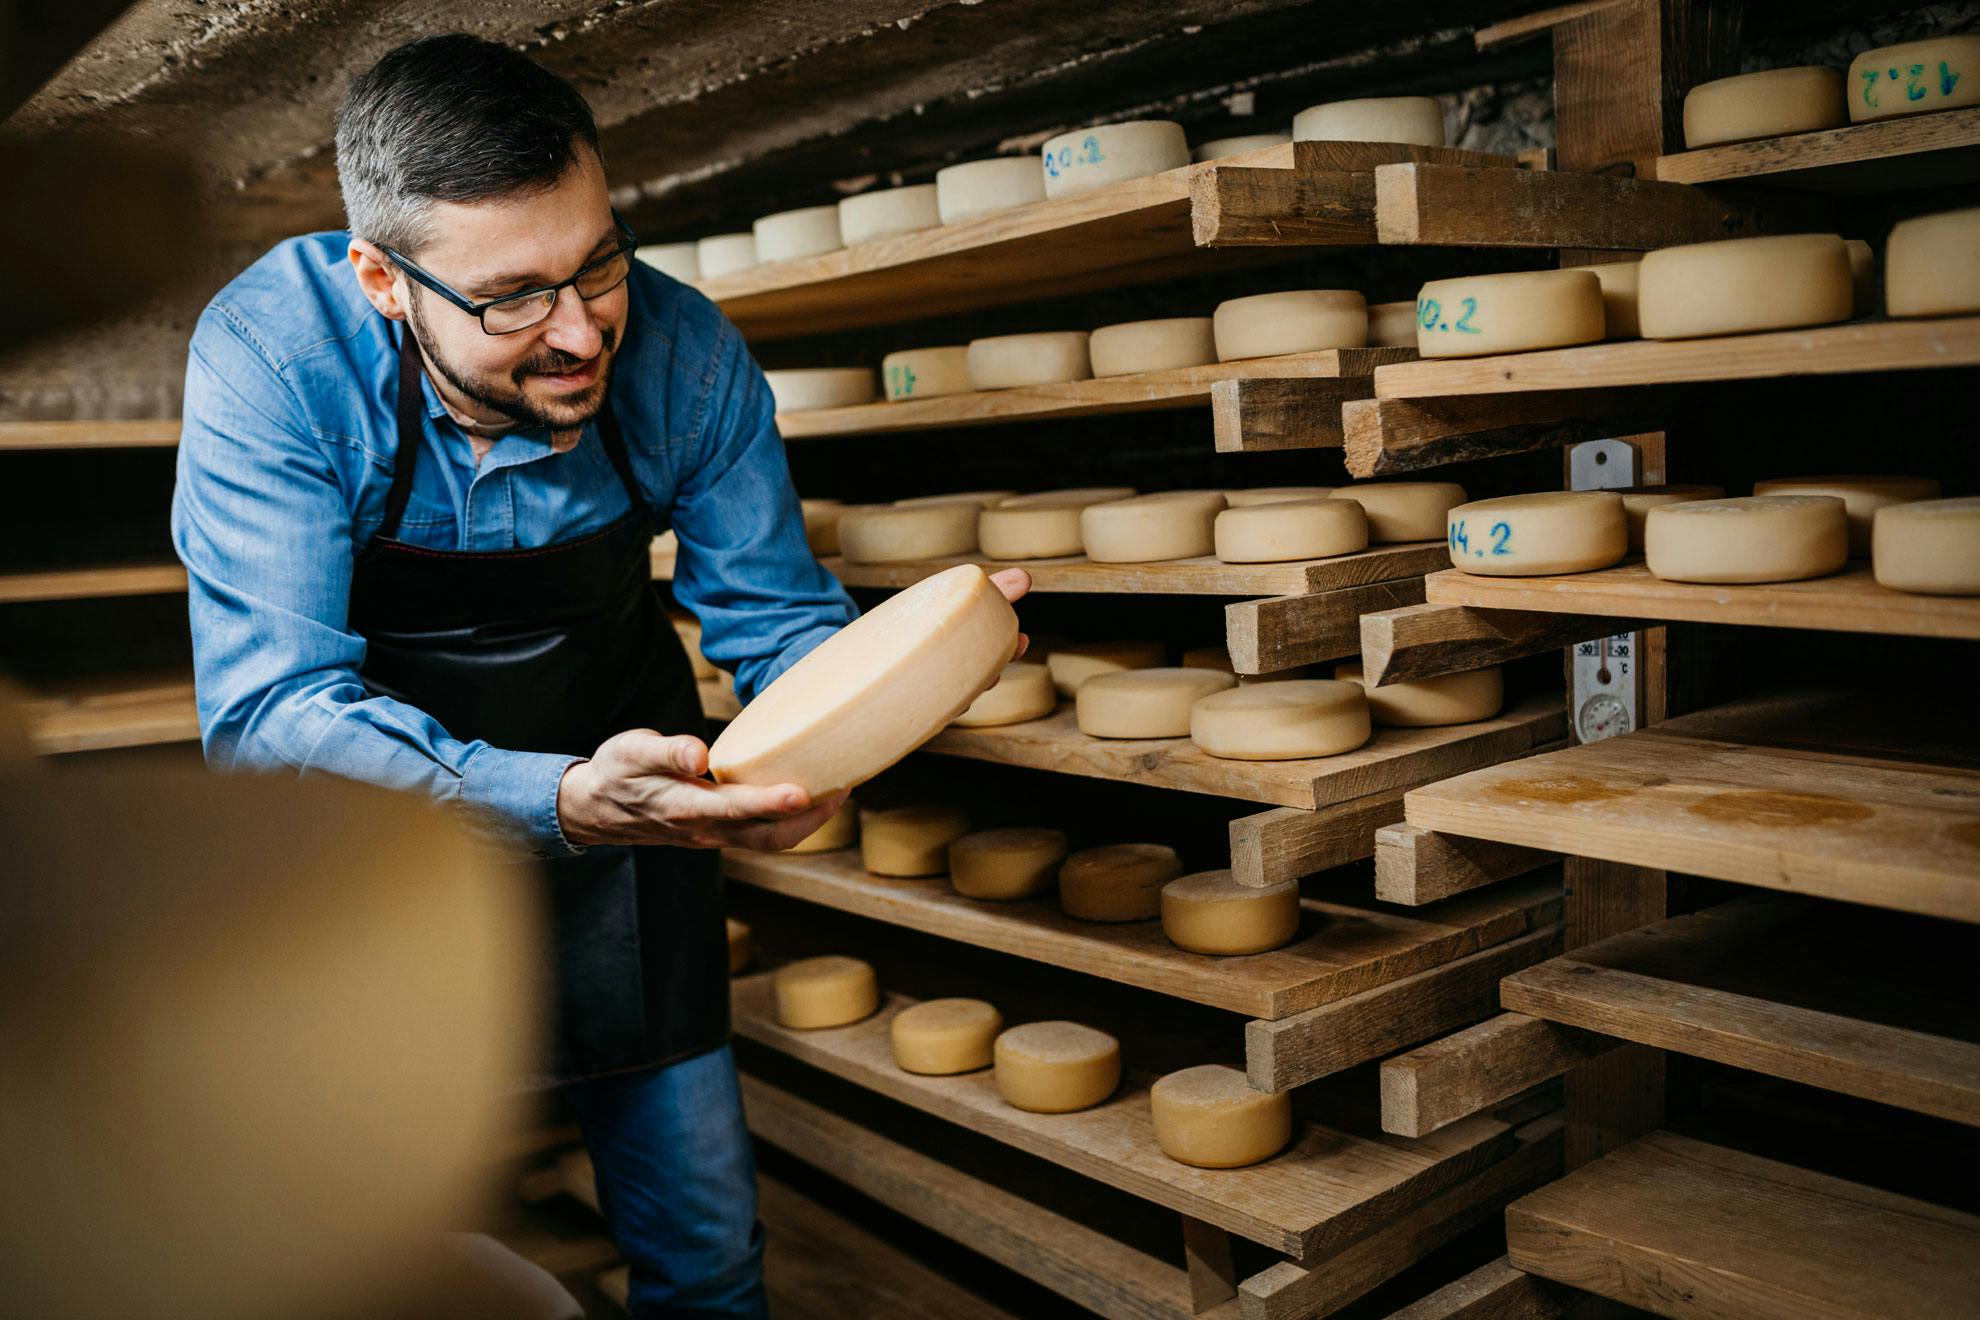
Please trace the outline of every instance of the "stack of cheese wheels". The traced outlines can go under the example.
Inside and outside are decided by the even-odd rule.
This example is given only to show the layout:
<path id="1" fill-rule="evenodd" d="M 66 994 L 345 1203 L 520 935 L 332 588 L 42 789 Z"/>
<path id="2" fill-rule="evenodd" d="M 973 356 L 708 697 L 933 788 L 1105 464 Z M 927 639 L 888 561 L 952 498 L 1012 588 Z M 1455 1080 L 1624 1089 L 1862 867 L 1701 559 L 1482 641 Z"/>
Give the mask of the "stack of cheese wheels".
<path id="1" fill-rule="evenodd" d="M 1017 648 L 1017 617 L 999 587 L 976 565 L 960 565 L 924 579 L 886 599 L 802 657 L 744 707 L 709 749 L 709 769 L 718 783 L 797 784 L 816 796 L 857 785 L 898 761 L 949 722 L 994 682 Z"/>
<path id="2" fill-rule="evenodd" d="M 1237 882 L 1229 868 L 1195 873 L 1172 880 L 1162 888 L 1160 896 L 1162 928 L 1170 942 L 1187 951 L 1216 956 L 1249 955 L 1286 945 L 1298 932 L 1300 913 L 1299 883 L 1293 878 L 1262 886 L 1250 886 Z"/>
<path id="3" fill-rule="evenodd" d="M 1150 1089 L 1150 1104 L 1157 1144 L 1165 1155 L 1181 1163 L 1202 1168 L 1225 1169 L 1255 1165 L 1274 1156 L 1289 1143 L 1293 1129 L 1290 1092 L 1267 1093 L 1252 1089 L 1244 1072 L 1224 1065 L 1201 1065 L 1169 1074 L 1157 1080 Z"/>
<path id="4" fill-rule="evenodd" d="M 1497 666 L 1368 688 L 1361 661 L 1343 662 L 1335 668 L 1335 679 L 1363 687 L 1373 724 L 1384 727 L 1437 727 L 1487 720 L 1499 713 L 1504 703 L 1503 672 Z"/>
<path id="5" fill-rule="evenodd" d="M 1278 486 L 1231 489 L 1224 492 L 1227 507 L 1238 508 L 1261 504 L 1329 497 L 1339 488 L 1331 486 Z"/>
<path id="6" fill-rule="evenodd" d="M 851 246 L 936 227 L 941 223 L 936 184 L 929 183 L 876 190 L 844 198 L 838 204 L 838 225 L 843 244 Z"/>
<path id="7" fill-rule="evenodd" d="M 938 171 L 935 178 L 939 219 L 944 224 L 955 224 L 1046 199 L 1042 164 L 1038 156 L 1023 155 L 992 158 L 952 165 Z"/>
<path id="8" fill-rule="evenodd" d="M 1361 505 L 1366 518 L 1369 543 L 1378 544 L 1445 539 L 1448 511 L 1468 499 L 1462 486 L 1449 482 L 1359 482 L 1336 488 L 1330 498 L 1352 500 Z"/>
<path id="9" fill-rule="evenodd" d="M 1204 556 L 1214 552 L 1216 516 L 1227 506 L 1221 491 L 1168 491 L 1089 505 L 1081 511 L 1081 540 L 1088 559 L 1100 563 L 1138 563 Z"/>
<path id="10" fill-rule="evenodd" d="M 966 349 L 966 363 L 971 389 L 981 391 L 1065 383 L 1092 378 L 1088 332 L 1082 331 L 1028 333 L 988 337 L 972 341 Z"/>
<path id="11" fill-rule="evenodd" d="M 1447 541 L 1452 565 L 1467 573 L 1491 576 L 1530 576 L 1579 573 L 1613 566 L 1629 554 L 1628 527 L 1621 497 L 1611 491 L 1545 491 L 1487 499 L 1456 506 L 1449 511 Z"/>
<path id="12" fill-rule="evenodd" d="M 1447 141 L 1442 110 L 1435 97 L 1407 96 L 1347 100 L 1312 106 L 1296 114 L 1291 129 L 1295 140 L 1329 140 L 1398 143 L 1443 147 Z"/>
<path id="13" fill-rule="evenodd" d="M 1054 648 L 1046 660 L 1057 692 L 1062 697 L 1073 697 L 1086 681 L 1099 675 L 1129 670 L 1153 668 L 1162 664 L 1164 650 L 1158 643 L 1134 641 L 1109 641 L 1066 645 Z"/>
<path id="14" fill-rule="evenodd" d="M 1212 317 L 1184 317 L 1117 323 L 1092 330 L 1089 342 L 1090 366 L 1094 377 L 1100 378 L 1205 365 L 1219 360 Z"/>
<path id="15" fill-rule="evenodd" d="M 635 258 L 681 282 L 691 283 L 700 278 L 701 273 L 697 256 L 698 246 L 694 241 L 642 246 L 635 250 Z"/>
<path id="16" fill-rule="evenodd" d="M 1167 171 L 1190 164 L 1190 155 L 1183 128 L 1173 121 L 1147 120 L 1099 126 L 1061 134 L 1046 141 L 1042 149 L 1045 196 L 1049 198 L 1064 197 L 1117 182 Z"/>
<path id="17" fill-rule="evenodd" d="M 1872 573 L 1879 584 L 1892 590 L 1931 595 L 1980 596 L 1980 497 L 1933 500 L 1885 506 L 1875 513 L 1872 541 Z"/>
<path id="18" fill-rule="evenodd" d="M 1107 1033 L 1069 1021 L 1044 1021 L 1011 1028 L 998 1035 L 994 1044 L 995 1081 L 1003 1098 L 1017 1109 L 1040 1113 L 1064 1113 L 1089 1108 L 1107 1099 L 1118 1087 L 1122 1073 L 1119 1042 Z"/>
<path id="19" fill-rule="evenodd" d="M 714 679 L 720 671 L 702 655 L 700 644 L 702 629 L 697 619 L 683 611 L 669 610 L 668 615 L 669 621 L 680 640 L 688 659 L 691 671 L 697 681 Z"/>
<path id="20" fill-rule="evenodd" d="M 747 232 L 705 236 L 696 242 L 697 266 L 702 280 L 712 279 L 750 269 L 760 264 L 755 245 L 754 234 Z"/>
<path id="21" fill-rule="evenodd" d="M 950 844 L 948 858 L 950 881 L 957 894 L 980 900 L 1007 901 L 1036 896 L 1050 891 L 1056 883 L 1058 870 L 1067 853 L 1068 841 L 1064 832 L 1049 828 L 1019 827 L 983 831 L 967 835 Z"/>
<path id="22" fill-rule="evenodd" d="M 1019 497 L 983 511 L 978 522 L 978 539 L 982 553 L 999 561 L 1072 556 L 1082 553 L 1081 512 L 1092 504 L 1125 497 L 1111 489 L 1087 494 L 1068 492 L 1061 498 Z"/>
<path id="23" fill-rule="evenodd" d="M 1096 676 L 1081 684 L 1075 696 L 1076 721 L 1082 733 L 1092 737 L 1134 739 L 1182 737 L 1191 733 L 1191 707 L 1201 698 L 1238 685 L 1234 676 L 1217 670 L 1176 667 L 1125 670 Z"/>
<path id="24" fill-rule="evenodd" d="M 982 505 L 968 501 L 945 501 L 927 504 L 866 507 L 843 515 L 838 523 L 841 552 L 849 563 L 892 563 L 970 554 L 977 549 L 977 524 Z"/>
<path id="25" fill-rule="evenodd" d="M 895 351 L 883 357 L 881 373 L 886 397 L 891 402 L 969 393 L 973 388 L 969 379 L 967 346 L 957 345 Z"/>
<path id="26" fill-rule="evenodd" d="M 1231 299 L 1217 305 L 1212 316 L 1216 360 L 1230 361 L 1362 346 L 1368 342 L 1368 310 L 1363 294 L 1350 290 L 1296 290 Z"/>
<path id="27" fill-rule="evenodd" d="M 1645 522 L 1650 509 L 1666 504 L 1686 502 L 1691 500 L 1723 498 L 1725 494 L 1724 487 L 1702 484 L 1673 484 L 1617 488 L 1614 492 L 1622 499 L 1627 531 L 1629 553 L 1641 554 L 1643 549 Z"/>
<path id="28" fill-rule="evenodd" d="M 958 492 L 950 492 L 902 498 L 894 502 L 893 508 L 918 508 L 960 503 L 971 506 L 979 510 L 995 507 L 1016 493 L 1008 490 L 974 490 Z"/>
<path id="29" fill-rule="evenodd" d="M 896 1014 L 890 1024 L 890 1038 L 897 1067 L 911 1073 L 927 1075 L 952 1075 L 983 1069 L 992 1064 L 994 1042 L 1002 1028 L 1002 1016 L 995 1007 L 983 1000 L 968 998 L 942 998 L 913 1005 Z"/>
<path id="30" fill-rule="evenodd" d="M 1888 505 L 1938 499 L 1942 493 L 1939 480 L 1927 477 L 1879 475 L 1838 475 L 1777 478 L 1754 482 L 1754 496 L 1789 495 L 1831 496 L 1842 499 L 1849 528 L 1849 554 L 1855 558 L 1871 555 L 1873 518 L 1879 509 Z M 1976 249 L 1976 259 L 1980 259 L 1980 249 Z"/>
<path id="31" fill-rule="evenodd" d="M 1847 77 L 1849 114 L 1853 121 L 1862 122 L 1980 104 L 1980 34 L 1939 36 L 1866 51 L 1852 61 Z"/>
<path id="32" fill-rule="evenodd" d="M 1075 852 L 1066 858 L 1058 873 L 1059 904 L 1068 915 L 1084 920 L 1103 922 L 1125 922 L 1151 919 L 1160 915 L 1162 887 L 1182 874 L 1181 860 L 1174 849 L 1162 844 L 1134 843 L 1103 846 Z"/>
<path id="33" fill-rule="evenodd" d="M 1824 576 L 1841 568 L 1848 558 L 1848 528 L 1844 502 L 1834 496 L 1774 495 L 1669 504 L 1649 510 L 1645 534 L 1646 565 L 1652 574 L 1666 580 L 1719 584 L 1795 581 Z"/>
<path id="34" fill-rule="evenodd" d="M 1682 105 L 1685 145 L 1691 149 L 1840 127 L 1848 122 L 1842 72 L 1822 66 L 1800 66 L 1765 70 L 1713 80 L 1691 88 Z"/>
<path id="35" fill-rule="evenodd" d="M 1219 159 L 1283 145 L 1291 141 L 1290 132 L 1269 132 L 1267 133 L 1240 135 L 1210 140 L 1197 145 L 1192 152 L 1193 161 L 1200 162 Z"/>
<path id="36" fill-rule="evenodd" d="M 1365 550 L 1369 542 L 1367 516 L 1354 500 L 1319 497 L 1228 508 L 1217 514 L 1214 525 L 1214 553 L 1225 563 L 1260 563 L 1315 559 Z"/>
<path id="37" fill-rule="evenodd" d="M 879 1006 L 877 982 L 872 965 L 858 959 L 839 955 L 826 955 L 796 961 L 778 969 L 772 978 L 776 1020 L 786 1028 L 805 1030 L 844 1026 L 871 1016 Z"/>
<path id="38" fill-rule="evenodd" d="M 1417 303 L 1413 300 L 1368 305 L 1368 322 L 1367 342 L 1369 346 L 1417 348 Z"/>
<path id="39" fill-rule="evenodd" d="M 859 839 L 859 810 L 855 801 L 849 796 L 836 812 L 811 834 L 786 850 L 793 853 L 810 853 L 836 850 L 852 846 Z"/>
<path id="40" fill-rule="evenodd" d="M 960 808 L 938 805 L 922 805 L 867 812 L 862 819 L 860 843 L 863 863 L 869 874 L 906 878 L 941 875 L 946 871 L 949 846 L 969 832 L 967 814 Z"/>
<path id="41" fill-rule="evenodd" d="M 1602 284 L 1589 267 L 1513 272 L 1456 277 L 1424 283 L 1417 297 L 1417 348 L 1422 357 L 1442 358 L 1504 354 L 1593 343 L 1605 337 L 1606 325 Z"/>
<path id="42" fill-rule="evenodd" d="M 976 698 L 972 704 L 951 722 L 957 727 L 987 727 L 1009 725 L 1037 719 L 1052 713 L 1058 699 L 1046 664 L 1018 662 L 1007 665 L 994 685 Z"/>
<path id="43" fill-rule="evenodd" d="M 1980 313 L 1980 263 L 1973 255 L 1980 247 L 1980 207 L 1918 217 L 1900 222 L 1891 231 L 1885 253 L 1885 311 L 1892 317 L 1946 316 Z"/>
<path id="44" fill-rule="evenodd" d="M 1673 339 L 1764 331 L 1847 321 L 1854 310 L 1849 255 L 1842 239 L 1836 234 L 1800 234 L 1728 240 L 1665 248 L 1646 254 L 1640 266 L 1638 305 L 1640 334 L 1647 339 Z"/>
<path id="45" fill-rule="evenodd" d="M 1640 338 L 1638 307 L 1641 261 L 1631 260 L 1596 264 L 1580 268 L 1594 274 L 1601 287 L 1604 319 L 1604 338 L 1612 340 Z"/>
<path id="46" fill-rule="evenodd" d="M 836 250 L 844 246 L 839 225 L 839 211 L 836 203 L 794 209 L 759 218 L 752 227 L 757 255 L 761 262 L 768 263 L 816 255 Z"/>
<path id="47" fill-rule="evenodd" d="M 1879 287 L 1877 277 L 1874 252 L 1865 240 L 1846 239 L 1845 247 L 1850 266 L 1852 287 L 1852 315 L 1858 318 L 1874 314 L 1877 309 Z"/>
<path id="48" fill-rule="evenodd" d="M 745 923 L 729 916 L 725 920 L 728 954 L 728 971 L 733 976 L 746 968 L 754 958 L 754 952 L 751 928 Z"/>
<path id="49" fill-rule="evenodd" d="M 868 368 L 808 368 L 771 370 L 763 373 L 772 393 L 776 412 L 788 413 L 868 403 L 877 398 L 873 372 Z"/>
<path id="50" fill-rule="evenodd" d="M 1333 680 L 1304 679 L 1251 685 L 1207 694 L 1194 703 L 1188 715 L 1188 732 L 1195 745 L 1208 755 L 1222 759 L 1257 761 L 1303 759 L 1335 755 L 1363 746 L 1371 736 L 1370 706 L 1359 684 Z"/>

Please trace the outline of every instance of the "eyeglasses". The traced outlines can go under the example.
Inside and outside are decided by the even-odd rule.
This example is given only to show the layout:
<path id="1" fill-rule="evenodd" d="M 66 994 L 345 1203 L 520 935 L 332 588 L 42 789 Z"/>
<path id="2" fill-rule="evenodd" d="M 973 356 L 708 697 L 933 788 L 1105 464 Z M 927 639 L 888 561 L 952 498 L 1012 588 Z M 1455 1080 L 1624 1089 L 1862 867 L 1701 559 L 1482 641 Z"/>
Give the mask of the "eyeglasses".
<path id="1" fill-rule="evenodd" d="M 630 273 L 632 253 L 640 240 L 615 213 L 614 222 L 623 241 L 615 250 L 587 264 L 566 280 L 477 303 L 437 279 L 395 249 L 387 247 L 382 250 L 411 278 L 478 320 L 487 335 L 507 335 L 531 328 L 549 317 L 564 287 L 574 287 L 581 299 L 591 301 L 623 285 Z"/>

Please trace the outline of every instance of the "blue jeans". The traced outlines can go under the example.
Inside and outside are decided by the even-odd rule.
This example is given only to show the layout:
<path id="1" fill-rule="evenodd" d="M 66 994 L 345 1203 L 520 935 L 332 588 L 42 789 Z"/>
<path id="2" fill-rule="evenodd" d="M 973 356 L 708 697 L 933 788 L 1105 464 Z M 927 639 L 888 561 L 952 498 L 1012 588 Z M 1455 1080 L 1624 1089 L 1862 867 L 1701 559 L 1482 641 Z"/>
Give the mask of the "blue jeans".
<path id="1" fill-rule="evenodd" d="M 763 1238 L 756 1216 L 755 1168 L 731 1048 L 725 1046 L 652 1071 L 583 1080 L 566 1088 L 595 1168 L 599 1200 L 614 1240 L 630 1266 L 629 1311 L 635 1319 L 664 1316 L 768 1316 L 762 1276 Z"/>

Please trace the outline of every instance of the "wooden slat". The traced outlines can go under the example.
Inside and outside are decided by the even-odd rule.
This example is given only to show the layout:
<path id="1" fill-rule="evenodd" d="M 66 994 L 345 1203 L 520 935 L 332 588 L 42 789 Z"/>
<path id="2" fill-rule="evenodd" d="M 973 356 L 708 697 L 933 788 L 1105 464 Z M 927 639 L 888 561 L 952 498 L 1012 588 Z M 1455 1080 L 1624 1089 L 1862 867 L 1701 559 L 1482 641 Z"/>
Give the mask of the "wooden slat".
<path id="1" fill-rule="evenodd" d="M 37 690 L 27 704 L 31 746 L 38 754 L 49 755 L 190 741 L 200 736 L 193 681 L 189 673 L 170 671 L 73 682 Z"/>
<path id="2" fill-rule="evenodd" d="M 1181 1219 L 1185 1260 L 1192 1312 L 1203 1313 L 1227 1308 L 1236 1301 L 1238 1279 L 1233 1257 L 1233 1245 L 1230 1234 L 1222 1229 L 1184 1214 Z"/>
<path id="3" fill-rule="evenodd" d="M 1367 399 L 1372 393 L 1372 377 L 1333 379 L 1237 379 L 1216 382 L 1210 391 L 1214 449 L 1221 453 L 1247 453 L 1340 447 L 1343 442 L 1343 409 L 1347 401 Z"/>
<path id="4" fill-rule="evenodd" d="M 0 604 L 182 593 L 188 588 L 184 566 L 174 562 L 113 565 L 38 571 L 0 573 Z"/>
<path id="5" fill-rule="evenodd" d="M 1579 1294 L 1515 1268 L 1502 1256 L 1391 1315 L 1387 1320 L 1552 1320 L 1568 1312 Z"/>
<path id="6" fill-rule="evenodd" d="M 1519 1013 L 1504 1013 L 1386 1060 L 1380 1065 L 1379 1080 L 1383 1130 L 1399 1135 L 1420 1136 L 1485 1109 L 1560 1075 L 1615 1046 L 1614 1041 Z"/>
<path id="7" fill-rule="evenodd" d="M 1339 425 L 1346 468 L 1357 479 L 1392 475 L 1453 463 L 1568 446 L 1590 440 L 1657 429 L 1669 401 L 1646 390 L 1580 390 L 1545 393 L 1417 399 L 1361 398 L 1348 401 L 1340 408 Z"/>
<path id="8" fill-rule="evenodd" d="M 1482 51 L 1548 36 L 1554 27 L 1623 2 L 1625 0 L 1578 0 L 1574 3 L 1551 7 L 1475 29 L 1474 40 L 1477 48 Z"/>
<path id="9" fill-rule="evenodd" d="M 1310 875 L 1374 855 L 1376 830 L 1402 820 L 1404 790 L 1392 789 L 1314 811 L 1283 807 L 1231 820 L 1229 827 L 1231 871 L 1238 882 L 1257 888 Z"/>
<path id="10" fill-rule="evenodd" d="M 1566 647 L 1631 629 L 1628 622 L 1611 617 L 1523 610 L 1477 609 L 1460 605 L 1426 603 L 1364 614 L 1360 621 L 1360 648 L 1365 680 L 1374 686 L 1463 672 Z"/>
<path id="11" fill-rule="evenodd" d="M 894 564 L 850 564 L 835 556 L 821 562 L 848 587 L 904 587 L 960 563 L 975 562 L 990 570 L 1013 566 L 1025 568 L 1032 578 L 1034 591 L 1057 592 L 1263 596 L 1278 594 L 1310 594 L 1410 580 L 1449 564 L 1447 548 L 1440 542 L 1378 546 L 1362 552 L 1320 559 L 1273 564 L 1226 564 L 1211 556 L 1137 564 L 1104 564 L 1077 557 L 998 562 L 972 556 Z"/>
<path id="12" fill-rule="evenodd" d="M 1222 164 L 1197 175 L 1191 182 L 1192 240 L 1201 248 L 1302 245 L 1368 245 L 1377 241 L 1375 193 L 1373 177 L 1365 171 L 1310 173 Z"/>
<path id="13" fill-rule="evenodd" d="M 1682 183 L 1759 179 L 1774 184 L 1828 191 L 1856 193 L 1886 187 L 1899 180 L 1917 180 L 1939 188 L 1973 180 L 1980 153 L 1980 106 L 1963 108 L 1668 154 L 1643 163 L 1643 177 Z"/>
<path id="14" fill-rule="evenodd" d="M 1361 645 L 1360 620 L 1364 615 L 1422 602 L 1424 587 L 1421 579 L 1407 579 L 1323 592 L 1313 592 L 1234 602 L 1225 608 L 1227 648 L 1235 670 L 1241 674 L 1269 673 L 1313 663 L 1357 655 Z"/>
<path id="15" fill-rule="evenodd" d="M 1553 860 L 1553 854 L 1487 840 L 1438 833 L 1405 823 L 1379 828 L 1375 834 L 1376 897 L 1384 902 L 1413 906 L 1434 902 L 1533 871 Z"/>
<path id="16" fill-rule="evenodd" d="M 131 420 L 29 421 L 0 422 L 0 451 L 107 449 L 175 447 L 179 441 L 181 422 L 177 419 L 140 419 Z"/>

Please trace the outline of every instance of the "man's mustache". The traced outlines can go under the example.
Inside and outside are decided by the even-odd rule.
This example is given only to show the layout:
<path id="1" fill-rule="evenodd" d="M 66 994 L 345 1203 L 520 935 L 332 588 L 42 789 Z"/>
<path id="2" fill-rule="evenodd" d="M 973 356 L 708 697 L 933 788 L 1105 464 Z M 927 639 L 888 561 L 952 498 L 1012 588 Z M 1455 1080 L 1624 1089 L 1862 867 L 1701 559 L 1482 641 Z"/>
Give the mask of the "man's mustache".
<path id="1" fill-rule="evenodd" d="M 606 328 L 601 333 L 602 343 L 600 353 L 593 358 L 585 358 L 556 349 L 549 349 L 524 361 L 512 374 L 518 385 L 530 375 L 547 374 L 568 374 L 613 351 L 616 335 L 614 329 Z"/>

